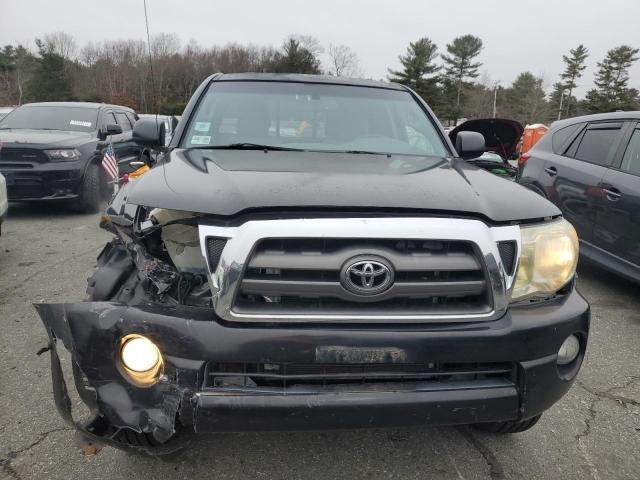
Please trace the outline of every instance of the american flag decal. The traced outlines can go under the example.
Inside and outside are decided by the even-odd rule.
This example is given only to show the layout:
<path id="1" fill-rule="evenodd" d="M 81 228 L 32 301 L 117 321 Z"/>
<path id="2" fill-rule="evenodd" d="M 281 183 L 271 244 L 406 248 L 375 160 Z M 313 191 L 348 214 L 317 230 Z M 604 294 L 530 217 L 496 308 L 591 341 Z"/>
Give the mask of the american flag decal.
<path id="1" fill-rule="evenodd" d="M 115 153 L 111 141 L 109 143 L 102 160 L 102 166 L 106 172 L 112 180 L 116 180 L 119 176 L 118 166 Z"/>

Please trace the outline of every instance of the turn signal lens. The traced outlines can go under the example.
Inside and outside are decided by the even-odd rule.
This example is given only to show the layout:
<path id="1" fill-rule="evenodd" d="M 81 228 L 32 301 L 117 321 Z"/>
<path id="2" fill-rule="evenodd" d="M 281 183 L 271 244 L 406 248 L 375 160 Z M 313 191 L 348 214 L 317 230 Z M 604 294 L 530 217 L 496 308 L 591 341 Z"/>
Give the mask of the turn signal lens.
<path id="1" fill-rule="evenodd" d="M 521 249 L 515 285 L 512 294 L 512 300 L 520 300 L 537 295 L 553 294 L 567 284 L 575 274 L 578 260 L 579 250 L 578 237 L 572 225 L 564 219 L 559 219 L 547 224 L 521 227 Z"/>
<path id="2" fill-rule="evenodd" d="M 153 384 L 158 381 L 159 376 L 162 372 L 163 364 L 162 356 L 157 346 L 151 340 L 141 335 L 133 334 L 125 336 L 121 339 L 120 356 L 121 366 L 128 377 L 135 383 L 141 386 L 148 386 Z"/>

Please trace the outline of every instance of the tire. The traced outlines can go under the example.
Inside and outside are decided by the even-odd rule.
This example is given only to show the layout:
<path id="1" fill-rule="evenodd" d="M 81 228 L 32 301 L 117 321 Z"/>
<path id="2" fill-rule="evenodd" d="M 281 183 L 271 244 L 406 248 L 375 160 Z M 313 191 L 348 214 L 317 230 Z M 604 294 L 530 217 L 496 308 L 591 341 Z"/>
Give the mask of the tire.
<path id="1" fill-rule="evenodd" d="M 542 415 L 541 414 L 531 418 L 520 421 L 497 422 L 474 424 L 473 427 L 481 431 L 497 434 L 510 434 L 523 432 L 533 427 L 540 419 Z"/>
<path id="2" fill-rule="evenodd" d="M 104 200 L 106 188 L 104 178 L 97 164 L 91 163 L 87 168 L 81 182 L 80 191 L 78 202 L 74 205 L 74 209 L 81 213 L 96 213 L 101 209 Z"/>

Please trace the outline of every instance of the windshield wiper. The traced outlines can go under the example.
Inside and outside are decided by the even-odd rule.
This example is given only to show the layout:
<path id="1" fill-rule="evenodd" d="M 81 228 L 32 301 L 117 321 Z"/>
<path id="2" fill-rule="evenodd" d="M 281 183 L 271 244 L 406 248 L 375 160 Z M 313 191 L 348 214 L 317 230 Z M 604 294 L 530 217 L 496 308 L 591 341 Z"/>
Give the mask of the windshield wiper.
<path id="1" fill-rule="evenodd" d="M 237 143 L 217 145 L 202 145 L 189 147 L 193 149 L 209 149 L 232 150 L 254 150 L 277 151 L 293 151 L 304 152 L 304 149 L 287 147 L 271 145 L 250 143 L 248 142 L 243 142 L 241 143 Z"/>
<path id="2" fill-rule="evenodd" d="M 391 154 L 386 152 L 373 151 L 361 150 L 347 150 L 345 151 L 336 151 L 336 153 L 358 154 L 377 155 L 382 155 L 391 156 Z"/>

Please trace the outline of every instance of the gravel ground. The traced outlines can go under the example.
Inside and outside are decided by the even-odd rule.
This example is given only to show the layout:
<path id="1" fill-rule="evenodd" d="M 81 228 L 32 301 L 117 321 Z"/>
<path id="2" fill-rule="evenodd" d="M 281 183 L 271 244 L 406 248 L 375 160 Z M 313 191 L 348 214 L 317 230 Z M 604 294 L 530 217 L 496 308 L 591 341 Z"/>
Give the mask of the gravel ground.
<path id="1" fill-rule="evenodd" d="M 640 299 L 638 287 L 585 263 L 579 267 L 579 288 L 592 304 L 592 328 L 587 358 L 574 388 L 546 414 L 533 430 L 514 436 L 492 436 L 463 428 L 443 427 L 292 433 L 229 434 L 201 438 L 194 448 L 172 462 L 143 458 L 106 447 L 97 456 L 83 457 L 74 445 L 72 431 L 59 419 L 52 398 L 48 355 L 36 356 L 37 350 L 46 345 L 46 335 L 31 303 L 77 301 L 84 298 L 85 281 L 95 262 L 95 257 L 110 235 L 97 228 L 97 215 L 75 215 L 61 208 L 11 205 L 9 219 L 3 226 L 0 241 L 0 415 L 0 478 L 16 479 L 125 478 L 163 479 L 168 478 L 288 478 L 332 478 L 543 479 L 640 479 Z"/>

